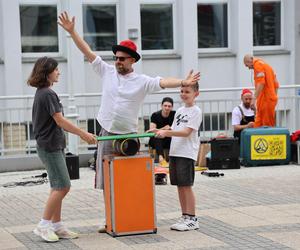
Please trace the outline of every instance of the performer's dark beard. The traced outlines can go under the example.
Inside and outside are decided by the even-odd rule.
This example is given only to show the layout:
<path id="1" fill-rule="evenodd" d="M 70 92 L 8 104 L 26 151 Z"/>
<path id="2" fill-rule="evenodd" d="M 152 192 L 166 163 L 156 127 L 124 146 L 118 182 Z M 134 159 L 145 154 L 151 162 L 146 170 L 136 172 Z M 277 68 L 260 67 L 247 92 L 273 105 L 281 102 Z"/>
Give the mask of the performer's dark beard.
<path id="1" fill-rule="evenodd" d="M 245 103 L 243 104 L 245 108 L 249 109 L 251 105 L 252 104 Z"/>
<path id="2" fill-rule="evenodd" d="M 120 65 L 116 65 L 117 72 L 123 75 L 124 75 L 131 72 L 131 70 L 127 68 L 123 67 L 125 66 Z"/>

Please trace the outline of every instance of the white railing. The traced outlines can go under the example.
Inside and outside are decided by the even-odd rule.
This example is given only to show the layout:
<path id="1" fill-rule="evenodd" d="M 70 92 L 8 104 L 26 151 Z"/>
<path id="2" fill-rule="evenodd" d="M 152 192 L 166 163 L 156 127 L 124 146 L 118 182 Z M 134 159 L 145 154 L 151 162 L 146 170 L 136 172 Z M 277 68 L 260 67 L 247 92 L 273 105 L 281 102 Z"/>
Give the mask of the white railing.
<path id="1" fill-rule="evenodd" d="M 27 155 L 36 153 L 35 142 L 33 135 L 31 123 L 31 111 L 33 99 L 32 95 L 26 96 L 0 96 L 0 158 L 12 155 Z M 220 88 L 218 89 L 202 89 L 196 103 L 202 110 L 203 114 L 201 134 L 201 138 L 210 138 L 222 133 L 232 136 L 231 113 L 234 107 L 240 103 L 240 92 L 242 88 Z M 77 124 L 93 133 L 97 133 L 97 123 L 95 118 L 98 111 L 102 94 L 100 93 L 78 93 L 71 97 L 67 94 L 60 95 L 64 108 L 65 114 L 70 114 L 69 110 L 74 110 L 74 103 L 77 116 Z M 300 106 L 300 97 L 298 94 L 299 85 L 292 85 L 290 86 L 282 86 L 279 91 L 279 101 L 276 110 L 276 125 L 288 128 L 291 132 L 300 128 L 300 120 L 299 116 Z M 152 113 L 160 109 L 162 97 L 169 96 L 174 99 L 174 109 L 177 109 L 181 104 L 178 90 L 171 91 L 163 91 L 147 96 L 140 110 L 139 117 L 139 132 L 143 132 L 147 127 L 147 123 Z M 89 146 L 82 141 L 78 141 L 78 145 L 79 152 L 86 152 L 89 150 L 94 150 L 95 146 Z"/>

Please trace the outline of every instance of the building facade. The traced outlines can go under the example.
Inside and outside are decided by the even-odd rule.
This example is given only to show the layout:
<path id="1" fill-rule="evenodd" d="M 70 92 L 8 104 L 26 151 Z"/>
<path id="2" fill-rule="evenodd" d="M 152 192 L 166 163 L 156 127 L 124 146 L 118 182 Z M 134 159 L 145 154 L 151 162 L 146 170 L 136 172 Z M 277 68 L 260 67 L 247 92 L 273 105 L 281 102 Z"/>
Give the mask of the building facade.
<path id="1" fill-rule="evenodd" d="M 0 97 L 33 95 L 35 90 L 27 86 L 26 81 L 37 58 L 41 56 L 51 56 L 58 60 L 61 73 L 60 82 L 53 87 L 60 94 L 101 93 L 101 80 L 92 70 L 89 64 L 64 31 L 57 24 L 57 17 L 62 11 L 66 11 L 72 16 L 76 16 L 76 28 L 96 53 L 112 64 L 111 45 L 128 38 L 133 40 L 137 45 L 142 58 L 134 67 L 137 72 L 149 75 L 166 77 L 171 76 L 182 78 L 192 69 L 201 72 L 200 89 L 229 88 L 236 87 L 253 86 L 252 74 L 243 64 L 243 56 L 250 53 L 263 58 L 274 68 L 281 86 L 300 83 L 300 1 L 294 0 L 42 0 L 0 0 Z M 9 119 L 5 111 L 12 107 L 21 108 L 29 104 L 23 99 L 2 99 L 0 101 L 2 110 L 0 114 L 2 141 L 4 140 L 5 122 Z M 27 113 L 22 113 L 23 121 L 30 122 L 30 109 Z M 217 92 L 220 98 L 227 97 L 227 93 Z M 28 129 L 25 125 L 25 132 L 19 132 L 25 137 Z M 237 98 L 236 93 L 232 93 L 232 98 Z M 14 119 L 10 117 L 10 122 L 14 124 Z M 95 114 L 85 115 L 91 118 Z M 20 116 L 15 120 L 20 123 Z M 8 141 L 13 137 L 11 132 Z M 100 104 L 99 100 L 92 100 Z"/>

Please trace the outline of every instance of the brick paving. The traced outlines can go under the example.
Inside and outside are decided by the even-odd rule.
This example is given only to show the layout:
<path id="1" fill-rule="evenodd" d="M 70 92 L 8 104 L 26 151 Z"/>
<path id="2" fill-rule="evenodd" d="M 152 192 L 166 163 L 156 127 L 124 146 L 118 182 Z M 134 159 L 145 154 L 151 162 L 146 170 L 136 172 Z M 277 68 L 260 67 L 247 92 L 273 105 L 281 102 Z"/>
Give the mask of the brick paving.
<path id="1" fill-rule="evenodd" d="M 154 234 L 118 237 L 114 238 L 107 234 L 96 233 L 98 225 L 104 222 L 104 207 L 102 193 L 98 190 L 93 189 L 94 172 L 86 168 L 80 168 L 80 180 L 72 180 L 72 189 L 63 204 L 63 217 L 65 225 L 80 233 L 80 238 L 73 240 L 61 240 L 56 243 L 46 243 L 36 236 L 32 232 L 42 213 L 49 190 L 48 184 L 7 188 L 1 187 L 4 183 L 15 181 L 25 181 L 23 178 L 40 174 L 44 171 L 36 171 L 0 173 L 0 249 L 134 249 L 199 249 L 203 250 L 240 249 L 300 249 L 300 166 L 296 165 L 280 166 L 256 167 L 218 171 L 225 173 L 224 177 L 208 177 L 196 172 L 196 176 L 194 190 L 196 195 L 197 213 L 200 223 L 200 230 L 185 232 L 178 232 L 169 230 L 169 226 L 177 220 L 180 214 L 176 188 L 170 185 L 156 186 L 156 205 L 158 232 Z"/>

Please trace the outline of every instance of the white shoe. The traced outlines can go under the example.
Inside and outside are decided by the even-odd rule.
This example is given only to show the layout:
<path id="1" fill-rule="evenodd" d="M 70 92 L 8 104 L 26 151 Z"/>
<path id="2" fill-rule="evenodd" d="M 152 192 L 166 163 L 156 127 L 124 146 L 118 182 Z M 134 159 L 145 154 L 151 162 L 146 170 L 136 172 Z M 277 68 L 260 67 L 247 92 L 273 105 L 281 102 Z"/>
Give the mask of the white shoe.
<path id="1" fill-rule="evenodd" d="M 180 224 L 184 222 L 184 220 L 188 217 L 186 215 L 182 215 L 175 224 L 171 225 L 170 228 L 172 230 L 176 230 L 177 226 L 177 224 Z"/>
<path id="2" fill-rule="evenodd" d="M 72 231 L 63 226 L 62 226 L 57 230 L 56 229 L 55 234 L 59 237 L 57 238 L 64 239 L 75 239 L 79 237 L 79 234 Z"/>
<path id="3" fill-rule="evenodd" d="M 100 225 L 97 230 L 98 233 L 106 233 L 106 226 L 104 225 Z"/>
<path id="4" fill-rule="evenodd" d="M 36 235 L 41 237 L 43 239 L 48 242 L 56 242 L 60 239 L 59 238 L 55 233 L 50 223 L 49 225 L 43 226 L 38 225 L 33 231 Z"/>
<path id="5" fill-rule="evenodd" d="M 179 231 L 184 231 L 195 230 L 199 229 L 199 223 L 197 219 L 195 217 L 195 220 L 191 219 L 185 218 L 183 222 L 175 224 L 171 229 Z"/>

